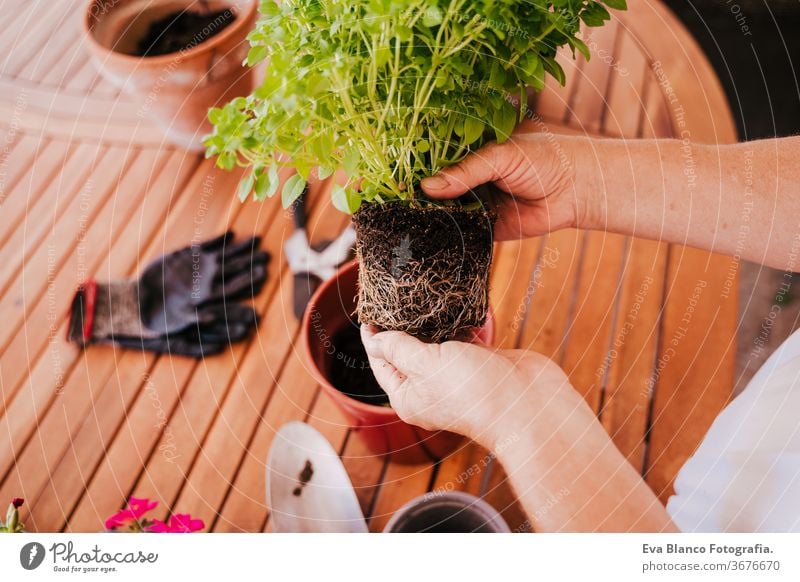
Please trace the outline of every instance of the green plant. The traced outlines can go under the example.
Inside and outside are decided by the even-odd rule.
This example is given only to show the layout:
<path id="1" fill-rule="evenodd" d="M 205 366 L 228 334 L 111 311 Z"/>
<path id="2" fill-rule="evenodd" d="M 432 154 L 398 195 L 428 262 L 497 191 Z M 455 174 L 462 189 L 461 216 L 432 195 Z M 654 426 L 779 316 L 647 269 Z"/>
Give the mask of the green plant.
<path id="1" fill-rule="evenodd" d="M 19 521 L 19 509 L 24 504 L 24 500 L 20 498 L 13 498 L 10 503 L 7 510 L 5 522 L 0 521 L 0 533 L 25 533 L 24 524 Z"/>
<path id="2" fill-rule="evenodd" d="M 526 108 L 526 86 L 542 90 L 546 73 L 565 83 L 564 71 L 556 60 L 556 48 L 566 45 L 590 58 L 587 46 L 577 37 L 581 24 L 598 27 L 611 17 L 605 7 L 626 9 L 626 0 L 304 0 L 264 1 L 260 4 L 261 20 L 249 36 L 251 47 L 245 64 L 253 66 L 268 58 L 264 81 L 252 94 L 210 111 L 209 117 L 215 127 L 206 140 L 208 156 L 217 155 L 217 165 L 230 170 L 239 164 L 253 167 L 240 184 L 239 197 L 263 199 L 277 193 L 279 167 L 290 165 L 298 170 L 281 189 L 284 207 L 292 203 L 301 193 L 313 170 L 323 179 L 341 167 L 347 175 L 347 183 L 333 187 L 334 206 L 345 212 L 355 212 L 363 201 L 418 200 L 417 187 L 421 179 L 455 163 L 490 139 L 507 140 Z"/>

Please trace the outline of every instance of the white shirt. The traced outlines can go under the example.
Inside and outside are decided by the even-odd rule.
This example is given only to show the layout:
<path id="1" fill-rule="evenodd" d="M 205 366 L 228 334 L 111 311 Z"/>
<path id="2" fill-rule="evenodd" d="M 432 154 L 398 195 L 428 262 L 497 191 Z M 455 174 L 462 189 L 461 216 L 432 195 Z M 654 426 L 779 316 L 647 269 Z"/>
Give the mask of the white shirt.
<path id="1" fill-rule="evenodd" d="M 685 532 L 800 532 L 800 330 L 798 330 L 772 355 L 753 378 L 747 388 L 724 409 L 714 422 L 695 453 L 680 470 L 675 483 L 675 494 L 668 501 L 667 510 L 678 527 Z"/>

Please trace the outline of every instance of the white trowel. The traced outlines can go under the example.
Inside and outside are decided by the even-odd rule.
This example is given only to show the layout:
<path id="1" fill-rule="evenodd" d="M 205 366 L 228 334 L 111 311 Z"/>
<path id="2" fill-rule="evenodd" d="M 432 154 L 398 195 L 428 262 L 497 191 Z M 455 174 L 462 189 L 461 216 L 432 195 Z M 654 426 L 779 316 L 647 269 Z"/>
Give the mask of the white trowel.
<path id="1" fill-rule="evenodd" d="M 307 424 L 295 421 L 285 424 L 276 434 L 268 456 L 266 471 L 267 502 L 271 510 L 272 525 L 275 532 L 366 533 L 368 529 L 351 482 L 336 452 L 322 434 Z"/>

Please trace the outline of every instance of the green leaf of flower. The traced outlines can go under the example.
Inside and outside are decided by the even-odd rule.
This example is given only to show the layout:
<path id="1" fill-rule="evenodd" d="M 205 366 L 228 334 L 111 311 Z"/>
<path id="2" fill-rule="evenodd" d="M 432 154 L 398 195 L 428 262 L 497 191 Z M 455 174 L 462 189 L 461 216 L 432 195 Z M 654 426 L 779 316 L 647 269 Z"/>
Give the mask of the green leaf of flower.
<path id="1" fill-rule="evenodd" d="M 262 168 L 255 181 L 255 199 L 259 201 L 272 197 L 276 192 L 279 185 L 279 178 L 277 168 L 277 163 L 272 163 L 267 171 Z"/>
<path id="2" fill-rule="evenodd" d="M 338 184 L 335 184 L 332 192 L 332 202 L 335 208 L 350 215 L 359 209 L 361 202 L 361 198 L 358 192 L 351 187 L 344 187 Z"/>
<path id="3" fill-rule="evenodd" d="M 346 149 L 342 162 L 343 168 L 349 177 L 356 177 L 358 170 L 358 166 L 360 162 L 360 152 L 355 148 L 350 148 Z"/>
<path id="4" fill-rule="evenodd" d="M 255 171 L 247 172 L 247 175 L 241 179 L 238 189 L 238 196 L 241 202 L 246 201 L 250 194 L 253 188 L 254 182 L 254 175 Z"/>
<path id="5" fill-rule="evenodd" d="M 283 209 L 288 209 L 302 194 L 306 184 L 306 181 L 298 174 L 294 174 L 284 184 L 281 197 Z"/>
<path id="6" fill-rule="evenodd" d="M 464 144 L 469 145 L 475 142 L 482 136 L 485 126 L 485 124 L 480 119 L 470 116 L 464 120 Z"/>
<path id="7" fill-rule="evenodd" d="M 493 123 L 498 143 L 502 143 L 508 139 L 516 126 L 517 117 L 515 108 L 509 103 L 504 101 L 501 107 L 494 112 L 493 117 Z"/>
<path id="8" fill-rule="evenodd" d="M 627 10 L 627 5 L 626 0 L 603 0 L 604 4 L 608 6 L 613 9 L 622 10 Z"/>

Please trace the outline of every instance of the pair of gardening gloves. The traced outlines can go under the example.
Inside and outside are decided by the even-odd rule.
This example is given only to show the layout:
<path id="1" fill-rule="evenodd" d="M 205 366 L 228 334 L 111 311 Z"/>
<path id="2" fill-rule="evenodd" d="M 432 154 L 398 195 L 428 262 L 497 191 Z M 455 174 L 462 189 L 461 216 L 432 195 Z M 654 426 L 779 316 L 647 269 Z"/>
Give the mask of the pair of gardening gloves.
<path id="1" fill-rule="evenodd" d="M 234 234 L 229 231 L 219 237 L 172 252 L 156 259 L 146 267 L 138 279 L 99 283 L 91 279 L 78 288 L 71 305 L 68 339 L 83 347 L 95 343 L 112 343 L 127 348 L 199 358 L 221 352 L 231 343 L 246 339 L 258 325 L 258 316 L 253 307 L 241 302 L 252 297 L 260 291 L 267 278 L 268 253 L 260 248 L 260 236 L 233 243 Z"/>

